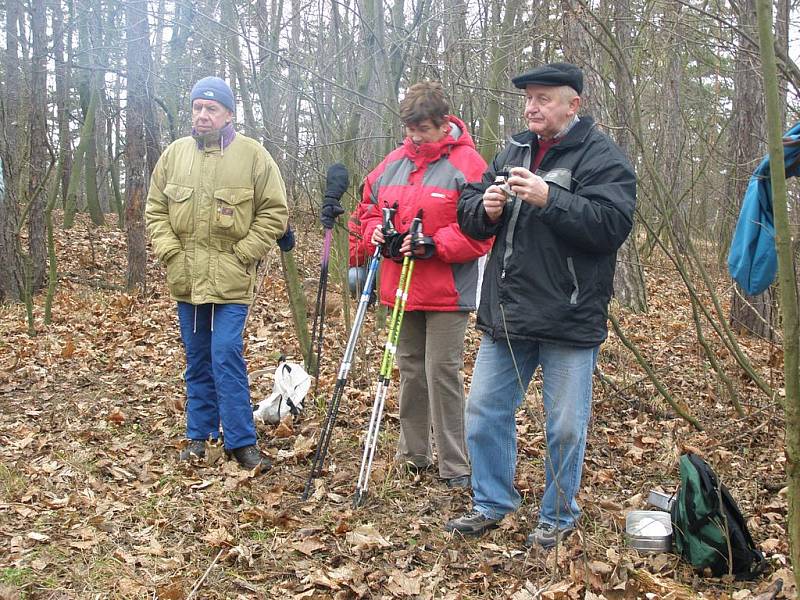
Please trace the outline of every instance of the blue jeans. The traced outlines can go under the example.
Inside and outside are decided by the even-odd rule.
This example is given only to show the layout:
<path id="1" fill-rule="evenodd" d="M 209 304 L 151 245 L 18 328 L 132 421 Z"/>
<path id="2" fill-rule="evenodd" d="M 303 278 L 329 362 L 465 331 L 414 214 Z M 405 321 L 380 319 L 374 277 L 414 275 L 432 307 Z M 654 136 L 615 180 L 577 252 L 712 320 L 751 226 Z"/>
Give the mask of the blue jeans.
<path id="1" fill-rule="evenodd" d="M 542 368 L 547 455 L 545 461 L 545 489 L 540 508 L 539 521 L 561 528 L 573 527 L 580 513 L 575 497 L 580 486 L 587 431 L 591 412 L 592 378 L 599 347 L 579 348 L 548 343 L 515 340 L 511 342 L 513 355 L 505 339 L 495 340 L 485 334 L 481 342 L 473 373 L 472 384 L 467 403 L 467 442 L 472 468 L 473 506 L 487 517 L 498 519 L 518 508 L 521 498 L 514 486 L 517 448 L 515 414 L 537 366 Z M 519 369 L 519 379 L 514 365 Z"/>
<path id="2" fill-rule="evenodd" d="M 185 375 L 187 391 L 187 438 L 194 440 L 218 439 L 221 424 L 224 435 L 224 447 L 229 450 L 256 444 L 256 434 L 251 403 L 247 370 L 243 354 L 243 341 L 242 337 L 248 306 L 243 304 L 210 304 L 194 305 L 179 301 L 178 312 L 181 335 L 185 349 L 187 365 Z"/>

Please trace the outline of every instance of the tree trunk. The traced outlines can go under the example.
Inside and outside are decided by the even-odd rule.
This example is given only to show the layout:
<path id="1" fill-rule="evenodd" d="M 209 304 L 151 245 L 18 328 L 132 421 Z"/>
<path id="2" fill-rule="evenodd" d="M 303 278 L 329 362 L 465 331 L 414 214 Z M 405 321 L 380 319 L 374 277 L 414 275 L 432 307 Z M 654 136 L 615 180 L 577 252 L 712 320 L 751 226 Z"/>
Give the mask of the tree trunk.
<path id="1" fill-rule="evenodd" d="M 751 175 L 764 153 L 765 126 L 764 91 L 757 58 L 757 48 L 749 41 L 756 39 L 756 0 L 743 0 L 737 4 L 740 29 L 749 35 L 740 37 L 735 60 L 734 93 L 730 131 L 731 141 L 728 147 L 732 150 L 730 176 L 728 183 L 728 199 L 735 208 L 740 206 Z M 750 332 L 769 340 L 773 340 L 776 334 L 773 328 L 774 298 L 772 290 L 768 290 L 758 296 L 750 297 L 736 284 L 736 288 L 732 293 L 730 315 L 731 326 L 738 332 Z M 732 231 L 735 224 L 731 223 L 728 228 Z"/>
<path id="2" fill-rule="evenodd" d="M 278 163 L 286 166 L 282 174 L 286 183 L 287 199 L 290 203 L 290 213 L 295 198 L 297 171 L 293 158 L 299 156 L 300 100 L 302 92 L 301 87 L 300 66 L 293 63 L 288 66 L 287 107 L 285 125 L 285 150 Z M 290 43 L 295 46 L 301 43 L 302 9 L 302 2 L 298 0 L 292 0 L 291 4 L 292 10 L 292 16 L 289 22 L 290 32 Z"/>
<path id="3" fill-rule="evenodd" d="M 226 33 L 228 52 L 228 60 L 231 70 L 232 86 L 237 87 L 242 104 L 245 127 L 245 132 L 248 136 L 257 137 L 256 123 L 253 111 L 252 98 L 248 81 L 242 63 L 238 32 L 239 26 L 235 3 L 231 0 L 223 5 L 223 19 L 228 28 Z"/>
<path id="4" fill-rule="evenodd" d="M 100 88 L 95 76 L 91 76 L 86 86 L 81 85 L 81 100 L 85 123 L 90 121 L 90 127 L 82 129 L 82 136 L 84 131 L 88 131 L 88 138 L 84 147 L 84 157 L 83 164 L 85 180 L 84 186 L 87 209 L 94 225 L 101 225 L 105 222 L 101 205 L 97 179 L 97 114 L 102 102 Z"/>
<path id="5" fill-rule="evenodd" d="M 95 127 L 95 142 L 94 153 L 97 193 L 101 215 L 111 212 L 112 208 L 110 177 L 110 158 L 107 150 L 112 134 L 110 123 L 112 110 L 104 72 L 100 72 L 95 79 L 99 96 L 98 100 Z M 93 13 L 93 20 L 96 38 L 100 41 L 100 47 L 97 51 L 97 63 L 104 66 L 110 64 L 109 48 L 117 45 L 117 16 L 116 11 L 110 10 L 104 15 L 98 10 Z"/>
<path id="6" fill-rule="evenodd" d="M 6 22 L 5 31 L 6 47 L 3 57 L 3 76 L 0 82 L 4 85 L 0 116 L 3 128 L 2 139 L 7 143 L 0 147 L 0 228 L 0 302 L 21 300 L 24 294 L 24 266 L 20 258 L 18 234 L 19 222 L 17 175 L 18 149 L 16 131 L 20 126 L 16 109 L 19 103 L 20 74 L 19 69 L 18 24 L 21 5 L 17 0 L 9 0 L 6 4 Z"/>
<path id="7" fill-rule="evenodd" d="M 683 121 L 681 112 L 683 81 L 684 56 L 682 50 L 684 35 L 681 24 L 682 20 L 682 5 L 674 2 L 664 14 L 664 21 L 669 24 L 669 30 L 664 41 L 668 56 L 666 77 L 663 89 L 662 100 L 664 107 L 661 129 L 664 137 L 663 147 L 662 178 L 668 187 L 664 195 L 668 202 L 661 210 L 672 230 L 673 249 L 679 256 L 685 256 L 689 242 L 688 211 L 684 197 L 683 175 L 681 171 L 683 164 L 683 157 L 686 153 L 684 129 L 680 125 Z"/>
<path id="8" fill-rule="evenodd" d="M 795 574 L 800 570 L 800 337 L 800 324 L 798 320 L 798 306 L 797 275 L 795 270 L 788 210 L 782 139 L 783 125 L 772 30 L 772 0 L 758 0 L 757 7 L 760 45 L 766 96 L 766 107 L 771 178 L 776 234 L 781 302 L 783 316 L 785 393 L 785 447 L 788 482 L 788 504 L 787 527 L 789 534 L 791 561 Z"/>
<path id="9" fill-rule="evenodd" d="M 308 360 L 313 351 L 308 330 L 306 298 L 304 294 L 301 280 L 293 252 L 280 252 L 281 262 L 288 293 L 290 308 L 298 340 L 305 364 L 309 364 Z"/>
<path id="10" fill-rule="evenodd" d="M 43 2 L 31 2 L 31 24 L 32 46 L 30 98 L 29 151 L 29 168 L 28 201 L 30 205 L 28 212 L 28 242 L 31 268 L 32 290 L 37 291 L 45 285 L 47 261 L 45 210 L 45 179 L 48 161 L 47 138 L 47 63 L 46 9 Z"/>
<path id="11" fill-rule="evenodd" d="M 181 80 L 181 73 L 187 60 L 188 41 L 193 32 L 196 14 L 195 3 L 175 3 L 175 15 L 172 36 L 169 42 L 169 55 L 164 66 L 164 79 L 174 85 Z M 182 98 L 189 98 L 175 93 L 167 93 L 160 104 L 166 114 L 170 135 L 170 141 L 175 141 L 181 134 L 178 130 L 178 126 L 180 111 L 180 103 Z"/>
<path id="12" fill-rule="evenodd" d="M 88 147 L 92 140 L 91 130 L 94 124 L 93 116 L 95 108 L 96 98 L 94 93 L 89 100 L 89 106 L 86 114 L 93 118 L 85 118 L 81 130 L 79 143 L 73 155 L 72 168 L 68 184 L 67 199 L 64 215 L 63 228 L 68 229 L 73 226 L 78 203 L 78 196 L 80 192 L 80 183 Z"/>
<path id="13" fill-rule="evenodd" d="M 491 62 L 488 75 L 490 89 L 485 118 L 481 122 L 478 150 L 486 162 L 490 162 L 499 149 L 501 144 L 505 137 L 504 133 L 500 128 L 500 100 L 497 91 L 509 88 L 509 78 L 508 67 L 509 55 L 508 51 L 514 31 L 513 27 L 520 2 L 514 0 L 504 3 L 499 0 L 493 0 L 492 5 L 493 23 L 497 23 L 495 34 L 496 43 L 492 45 Z M 506 9 L 502 15 L 502 20 L 500 15 L 503 3 Z"/>
<path id="14" fill-rule="evenodd" d="M 149 31 L 147 17 L 147 0 L 128 0 L 125 5 L 127 44 L 128 104 L 126 114 L 126 213 L 125 224 L 128 254 L 127 287 L 130 290 L 137 288 L 143 289 L 145 285 L 147 258 L 144 214 L 146 194 L 146 184 L 145 180 L 146 158 L 144 120 L 147 102 L 146 81 L 150 63 Z"/>
<path id="15" fill-rule="evenodd" d="M 629 120 L 635 111 L 633 105 L 633 84 L 625 64 L 630 64 L 631 21 L 630 0 L 616 0 L 614 7 L 614 24 L 617 46 L 622 54 L 614 62 L 615 87 L 618 92 L 615 96 L 614 113 L 617 128 L 615 137 L 618 144 L 627 157 L 633 162 L 634 146 L 631 133 L 632 125 Z M 637 244 L 638 216 L 633 231 L 618 252 L 614 283 L 614 294 L 621 305 L 637 313 L 647 312 L 648 308 L 647 295 L 642 266 Z"/>
<path id="16" fill-rule="evenodd" d="M 272 0 L 268 9 L 266 0 L 257 0 L 255 25 L 258 32 L 259 50 L 259 61 L 260 67 L 257 75 L 256 84 L 261 109 L 262 123 L 265 134 L 264 145 L 273 157 L 277 159 L 280 155 L 280 147 L 276 142 L 280 129 L 276 124 L 276 119 L 281 111 L 277 104 L 276 86 L 271 82 L 277 69 L 281 24 L 283 20 L 283 2 Z"/>
<path id="17" fill-rule="evenodd" d="M 602 71 L 602 63 L 606 56 L 594 42 L 592 38 L 592 30 L 594 23 L 579 0 L 562 0 L 563 48 L 565 60 L 574 63 L 583 69 L 584 75 L 584 87 L 581 97 L 581 112 L 593 116 L 597 122 L 607 121 L 607 111 L 602 102 L 603 82 L 599 75 Z"/>
<path id="18" fill-rule="evenodd" d="M 72 161 L 71 146 L 71 136 L 69 126 L 70 107 L 69 102 L 69 73 L 65 56 L 64 40 L 65 34 L 61 0 L 51 0 L 51 7 L 53 27 L 53 51 L 55 66 L 56 107 L 58 123 L 58 159 L 61 169 L 60 187 L 62 202 L 62 207 L 66 205 L 66 197 Z"/>
<path id="19" fill-rule="evenodd" d="M 19 214 L 16 202 L 10 186 L 5 186 L 4 159 L 0 156 L 0 304 L 9 301 L 18 301 L 22 299 L 24 294 L 24 269 L 18 251 L 18 239 L 17 235 Z"/>

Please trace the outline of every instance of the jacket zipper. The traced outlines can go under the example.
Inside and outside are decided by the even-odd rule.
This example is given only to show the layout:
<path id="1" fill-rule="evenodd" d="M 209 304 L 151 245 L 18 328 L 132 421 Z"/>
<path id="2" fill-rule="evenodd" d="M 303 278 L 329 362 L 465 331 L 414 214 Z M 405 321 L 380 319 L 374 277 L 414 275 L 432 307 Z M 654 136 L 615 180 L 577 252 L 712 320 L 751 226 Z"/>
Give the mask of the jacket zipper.
<path id="1" fill-rule="evenodd" d="M 516 225 L 521 207 L 521 201 L 515 197 L 511 202 L 512 210 L 512 214 L 509 220 L 505 238 L 506 246 L 502 258 L 501 281 L 504 281 L 506 273 L 506 266 L 513 252 L 514 247 L 513 238 Z M 531 154 L 531 146 L 526 144 L 524 151 L 522 164 L 530 164 Z"/>

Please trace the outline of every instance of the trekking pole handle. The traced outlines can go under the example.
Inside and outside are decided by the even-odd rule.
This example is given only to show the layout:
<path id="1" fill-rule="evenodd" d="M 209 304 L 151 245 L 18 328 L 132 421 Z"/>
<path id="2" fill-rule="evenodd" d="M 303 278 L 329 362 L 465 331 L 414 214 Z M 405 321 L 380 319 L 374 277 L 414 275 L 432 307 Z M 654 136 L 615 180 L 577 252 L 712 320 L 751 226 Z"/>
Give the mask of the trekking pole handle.
<path id="1" fill-rule="evenodd" d="M 412 255 L 417 244 L 418 240 L 422 235 L 422 223 L 423 209 L 419 209 L 419 210 L 416 216 L 413 220 L 410 226 L 409 231 Z"/>
<path id="2" fill-rule="evenodd" d="M 383 207 L 382 210 L 382 230 L 385 236 L 387 236 L 396 233 L 393 223 L 393 219 L 396 212 L 396 208 Z"/>

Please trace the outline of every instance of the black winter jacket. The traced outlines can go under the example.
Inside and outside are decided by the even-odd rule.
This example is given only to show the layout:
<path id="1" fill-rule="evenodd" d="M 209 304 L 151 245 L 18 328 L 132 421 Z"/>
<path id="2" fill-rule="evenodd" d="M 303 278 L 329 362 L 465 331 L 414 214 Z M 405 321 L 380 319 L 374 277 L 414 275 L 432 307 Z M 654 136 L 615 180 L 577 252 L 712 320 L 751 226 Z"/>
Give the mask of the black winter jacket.
<path id="1" fill-rule="evenodd" d="M 496 172 L 516 166 L 530 167 L 538 145 L 538 137 L 530 132 L 518 133 L 495 158 L 480 183 L 468 186 L 459 197 L 458 222 L 463 232 L 477 239 L 496 236 L 483 280 L 477 326 L 495 339 L 504 338 L 551 342 L 580 347 L 591 347 L 601 344 L 607 336 L 607 311 L 613 288 L 616 253 L 631 231 L 635 206 L 636 182 L 633 168 L 618 146 L 604 134 L 598 131 L 591 117 L 582 116 L 562 140 L 545 153 L 537 172 L 550 186 L 548 203 L 541 209 L 514 198 L 506 205 L 501 219 L 495 225 L 489 221 L 483 208 L 482 197 L 484 191 L 494 181 Z"/>

